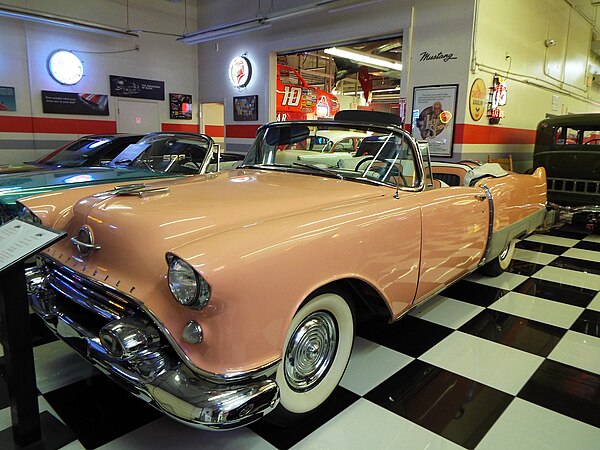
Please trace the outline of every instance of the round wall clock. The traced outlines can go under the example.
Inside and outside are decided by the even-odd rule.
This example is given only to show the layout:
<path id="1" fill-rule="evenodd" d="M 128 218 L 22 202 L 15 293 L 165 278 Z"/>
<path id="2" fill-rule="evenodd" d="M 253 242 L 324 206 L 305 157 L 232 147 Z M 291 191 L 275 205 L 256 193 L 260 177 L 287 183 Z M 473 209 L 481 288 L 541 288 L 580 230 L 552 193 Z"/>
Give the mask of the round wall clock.
<path id="1" fill-rule="evenodd" d="M 73 85 L 79 82 L 83 76 L 83 65 L 80 59 L 76 55 L 69 51 L 65 50 L 58 50 L 51 54 L 48 60 L 48 70 L 52 77 L 61 84 L 69 85 Z"/>

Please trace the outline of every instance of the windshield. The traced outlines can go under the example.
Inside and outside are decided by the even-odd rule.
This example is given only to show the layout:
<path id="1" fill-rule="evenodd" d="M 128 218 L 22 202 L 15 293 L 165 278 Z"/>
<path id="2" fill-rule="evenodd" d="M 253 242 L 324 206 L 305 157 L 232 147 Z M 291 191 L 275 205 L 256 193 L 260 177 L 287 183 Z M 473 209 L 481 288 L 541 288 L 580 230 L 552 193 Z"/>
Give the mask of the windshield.
<path id="1" fill-rule="evenodd" d="M 339 178 L 364 180 L 402 187 L 417 187 L 421 185 L 421 177 L 418 163 L 415 159 L 414 142 L 400 131 L 372 127 L 361 129 L 355 125 L 347 126 L 329 123 L 307 122 L 292 122 L 280 124 L 271 124 L 261 130 L 244 161 L 244 165 L 257 165 L 278 170 L 288 170 L 321 175 L 328 174 Z M 333 147 L 333 134 L 336 142 L 353 143 L 341 148 L 337 151 L 325 150 Z"/>
<path id="2" fill-rule="evenodd" d="M 211 146 L 210 140 L 202 136 L 180 136 L 168 134 L 160 134 L 148 136 L 137 143 L 129 146 L 110 162 L 111 166 L 129 167 L 145 169 L 157 172 L 163 172 L 183 174 L 197 174 L 202 172 L 208 162 L 207 155 Z"/>
<path id="3" fill-rule="evenodd" d="M 36 162 L 41 164 L 56 165 L 63 167 L 75 167 L 92 164 L 95 160 L 110 152 L 110 156 L 105 158 L 107 162 L 119 152 L 123 150 L 129 142 L 124 142 L 118 147 L 113 138 L 106 137 L 104 138 L 82 138 L 61 148 L 56 151 L 37 160 Z"/>

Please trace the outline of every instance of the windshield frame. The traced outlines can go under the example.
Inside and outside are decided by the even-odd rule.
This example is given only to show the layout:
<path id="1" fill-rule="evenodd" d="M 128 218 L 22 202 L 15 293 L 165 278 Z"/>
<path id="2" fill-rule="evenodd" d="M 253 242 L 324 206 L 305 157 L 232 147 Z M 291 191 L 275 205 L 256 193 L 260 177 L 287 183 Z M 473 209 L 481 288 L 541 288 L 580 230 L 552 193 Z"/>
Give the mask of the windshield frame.
<path id="1" fill-rule="evenodd" d="M 323 176 L 324 172 L 315 170 L 310 172 L 302 167 L 285 164 L 277 164 L 274 160 L 270 163 L 256 163 L 257 160 L 264 159 L 263 150 L 265 137 L 268 130 L 279 128 L 295 126 L 306 126 L 326 130 L 339 130 L 350 129 L 354 132 L 370 132 L 382 135 L 395 135 L 401 139 L 402 145 L 407 145 L 412 154 L 415 173 L 419 174 L 419 182 L 414 186 L 401 186 L 399 181 L 397 185 L 389 182 L 384 182 L 364 176 L 367 170 L 363 171 L 363 176 L 348 176 L 342 171 L 338 172 L 345 181 L 353 181 L 366 182 L 370 184 L 392 188 L 396 190 L 417 192 L 425 189 L 425 172 L 421 155 L 417 142 L 407 131 L 396 125 L 384 125 L 368 123 L 330 120 L 304 120 L 302 121 L 273 122 L 260 126 L 256 133 L 256 137 L 240 168 L 251 167 L 269 170 L 280 170 L 291 172 Z M 260 157 L 256 156 L 256 151 L 260 152 Z M 313 135 L 312 130 L 309 136 Z"/>
<path id="2" fill-rule="evenodd" d="M 207 148 L 201 163 L 196 161 L 199 167 L 195 173 L 183 173 L 185 175 L 194 175 L 207 173 L 207 169 L 215 153 L 216 146 L 214 145 L 214 141 L 210 136 L 198 133 L 169 133 L 161 132 L 159 133 L 153 133 L 145 136 L 137 142 L 127 147 L 108 164 L 109 167 L 113 167 L 148 170 L 152 172 L 179 175 L 183 174 L 180 172 L 170 170 L 179 159 L 172 157 L 180 155 L 163 152 L 162 157 L 159 161 L 165 161 L 169 164 L 163 169 L 156 167 L 143 159 L 144 155 L 148 156 L 148 152 L 155 148 L 154 146 L 158 144 L 162 147 L 168 141 L 174 140 L 179 143 L 196 145 Z M 141 150 L 131 159 L 125 157 L 128 149 L 133 146 L 146 146 Z M 159 157 L 158 152 L 154 157 Z"/>

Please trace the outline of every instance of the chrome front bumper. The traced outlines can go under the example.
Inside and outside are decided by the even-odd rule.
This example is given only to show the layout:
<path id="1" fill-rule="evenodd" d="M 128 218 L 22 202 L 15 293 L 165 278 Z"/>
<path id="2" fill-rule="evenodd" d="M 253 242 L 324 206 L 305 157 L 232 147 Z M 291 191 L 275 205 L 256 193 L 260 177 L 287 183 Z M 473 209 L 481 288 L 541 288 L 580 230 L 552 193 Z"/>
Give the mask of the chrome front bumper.
<path id="1" fill-rule="evenodd" d="M 90 324 L 95 320 L 84 320 L 84 316 L 89 315 L 91 307 L 82 302 L 81 292 L 71 292 L 68 286 L 49 276 L 41 277 L 39 271 L 28 269 L 27 277 L 30 305 L 56 335 L 76 350 L 97 368 L 130 392 L 175 419 L 198 428 L 214 430 L 225 430 L 245 426 L 259 419 L 276 407 L 279 400 L 279 390 L 275 381 L 265 376 L 255 379 L 249 378 L 233 382 L 217 383 L 206 379 L 191 370 L 167 343 L 143 358 L 126 360 L 115 358 L 101 345 L 97 332 L 92 331 L 99 324 Z M 89 305 L 94 303 L 87 298 Z"/>

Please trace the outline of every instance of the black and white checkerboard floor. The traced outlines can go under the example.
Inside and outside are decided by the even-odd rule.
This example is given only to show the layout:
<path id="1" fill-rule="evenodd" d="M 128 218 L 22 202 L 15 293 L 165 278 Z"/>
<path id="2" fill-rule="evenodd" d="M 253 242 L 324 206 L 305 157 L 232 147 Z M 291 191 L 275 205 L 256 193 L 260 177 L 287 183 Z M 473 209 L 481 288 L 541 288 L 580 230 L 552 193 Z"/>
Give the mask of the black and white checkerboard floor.
<path id="1" fill-rule="evenodd" d="M 166 418 L 95 371 L 63 343 L 52 338 L 36 318 L 33 325 L 40 408 L 62 419 L 79 438 L 64 449 L 232 448 L 301 448 L 356 449 L 375 448 L 448 449 L 452 448 L 501 449 L 600 449 L 600 236 L 564 228 L 532 236 L 519 243 L 510 271 L 494 279 L 473 274 L 392 325 L 374 321 L 360 324 L 350 364 L 339 388 L 318 412 L 295 427 L 281 429 L 260 421 L 244 429 L 221 433 L 202 432 Z M 11 426 L 6 387 L 0 387 L 0 430 Z"/>

